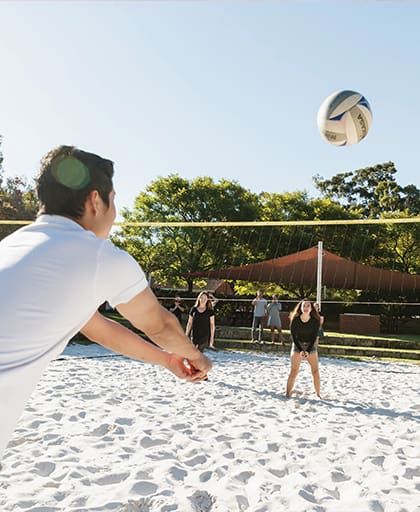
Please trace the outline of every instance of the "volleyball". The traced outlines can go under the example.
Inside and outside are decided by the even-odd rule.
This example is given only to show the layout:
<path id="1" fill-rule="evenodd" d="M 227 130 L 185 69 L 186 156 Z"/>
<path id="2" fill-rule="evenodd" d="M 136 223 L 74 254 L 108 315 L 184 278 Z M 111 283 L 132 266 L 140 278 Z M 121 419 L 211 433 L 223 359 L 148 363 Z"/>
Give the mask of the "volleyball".
<path id="1" fill-rule="evenodd" d="M 359 142 L 366 137 L 372 122 L 372 115 L 370 106 L 366 98 L 360 93 L 349 90 L 343 90 L 334 93 L 327 97 L 319 108 L 317 119 L 318 127 L 322 137 L 328 142 L 334 145 L 339 146 L 351 145 Z"/>

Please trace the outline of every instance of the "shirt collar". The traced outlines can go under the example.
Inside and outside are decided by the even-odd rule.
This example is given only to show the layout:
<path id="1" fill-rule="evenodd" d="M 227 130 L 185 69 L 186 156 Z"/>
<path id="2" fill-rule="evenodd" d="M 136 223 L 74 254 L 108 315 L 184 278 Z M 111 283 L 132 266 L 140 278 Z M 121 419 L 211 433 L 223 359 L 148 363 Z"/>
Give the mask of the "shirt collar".
<path id="1" fill-rule="evenodd" d="M 36 219 L 35 223 L 40 224 L 47 224 L 51 225 L 52 224 L 76 230 L 87 231 L 83 227 L 74 220 L 70 218 L 59 215 L 42 214 Z"/>

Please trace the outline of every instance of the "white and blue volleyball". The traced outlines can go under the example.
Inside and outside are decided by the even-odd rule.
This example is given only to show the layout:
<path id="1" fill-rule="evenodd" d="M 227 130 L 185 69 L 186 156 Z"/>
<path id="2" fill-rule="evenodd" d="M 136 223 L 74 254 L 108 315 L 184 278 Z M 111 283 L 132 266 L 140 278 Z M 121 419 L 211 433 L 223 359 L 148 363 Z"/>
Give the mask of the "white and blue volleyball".
<path id="1" fill-rule="evenodd" d="M 333 93 L 326 98 L 319 109 L 317 119 L 318 127 L 322 137 L 329 143 L 338 146 L 343 146 L 355 144 L 359 142 L 365 138 L 370 128 L 372 121 L 372 114 L 370 106 L 366 98 L 360 93 L 349 90 L 344 90 Z"/>

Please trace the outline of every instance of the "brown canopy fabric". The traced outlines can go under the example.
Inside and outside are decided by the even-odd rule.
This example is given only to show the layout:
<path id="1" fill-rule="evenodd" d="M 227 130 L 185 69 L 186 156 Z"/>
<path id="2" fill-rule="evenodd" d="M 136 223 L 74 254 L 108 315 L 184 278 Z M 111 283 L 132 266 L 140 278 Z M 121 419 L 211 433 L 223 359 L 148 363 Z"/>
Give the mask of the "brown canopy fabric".
<path id="1" fill-rule="evenodd" d="M 330 288 L 367 290 L 384 293 L 396 292 L 401 293 L 420 291 L 420 275 L 410 274 L 377 268 L 351 261 L 325 250 L 323 252 L 322 284 Z M 202 272 L 188 274 L 193 277 L 203 277 L 233 280 L 241 280 L 259 282 L 273 282 L 285 285 L 310 286 L 316 286 L 317 272 L 317 259 L 318 247 L 314 247 L 285 256 L 252 264 Z"/>

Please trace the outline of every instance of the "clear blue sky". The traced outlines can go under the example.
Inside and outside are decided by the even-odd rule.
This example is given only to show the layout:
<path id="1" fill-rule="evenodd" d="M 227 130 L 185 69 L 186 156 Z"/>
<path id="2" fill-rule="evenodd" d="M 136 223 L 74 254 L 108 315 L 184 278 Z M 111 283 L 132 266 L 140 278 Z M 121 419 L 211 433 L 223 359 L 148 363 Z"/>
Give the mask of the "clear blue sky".
<path id="1" fill-rule="evenodd" d="M 175 171 L 188 178 L 205 175 L 235 179 L 250 190 L 280 192 L 306 189 L 315 196 L 312 177 L 316 172 L 328 178 L 336 173 L 390 160 L 396 162 L 399 183 L 419 185 L 420 155 L 420 3 L 407 1 L 230 1 L 201 2 L 197 1 L 103 2 L 99 0 L 72 2 L 0 2 L 0 134 L 4 135 L 3 149 L 6 174 L 35 175 L 41 155 L 58 143 L 73 144 L 112 159 L 116 165 L 117 207 L 132 206 L 136 194 L 155 178 Z M 370 135 L 357 146 L 339 148 L 326 144 L 318 134 L 315 115 L 323 98 L 338 89 L 352 89 L 363 93 L 372 105 L 374 120 Z"/>

